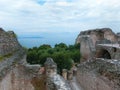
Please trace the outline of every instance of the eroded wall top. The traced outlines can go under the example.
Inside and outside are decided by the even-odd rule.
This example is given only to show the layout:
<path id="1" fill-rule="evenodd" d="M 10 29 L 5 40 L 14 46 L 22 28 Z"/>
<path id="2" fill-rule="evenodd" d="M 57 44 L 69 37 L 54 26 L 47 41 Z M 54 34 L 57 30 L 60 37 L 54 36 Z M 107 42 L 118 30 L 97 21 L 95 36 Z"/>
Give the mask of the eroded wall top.
<path id="1" fill-rule="evenodd" d="M 0 30 L 0 55 L 5 55 L 10 54 L 15 51 L 19 49 L 20 47 L 21 49 L 21 46 L 17 40 L 17 36 L 16 35 L 13 31 L 7 31 L 9 32 L 4 31 L 1 27 Z"/>

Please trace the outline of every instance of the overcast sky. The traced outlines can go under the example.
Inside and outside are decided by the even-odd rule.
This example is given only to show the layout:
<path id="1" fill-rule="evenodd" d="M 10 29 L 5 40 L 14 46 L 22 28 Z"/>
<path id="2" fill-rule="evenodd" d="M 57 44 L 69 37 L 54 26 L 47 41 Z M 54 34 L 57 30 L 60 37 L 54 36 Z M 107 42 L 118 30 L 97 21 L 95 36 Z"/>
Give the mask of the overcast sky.
<path id="1" fill-rule="evenodd" d="M 19 34 L 26 33 L 30 33 L 37 32 L 35 33 L 48 32 L 78 32 L 89 29 L 100 28 L 108 27 L 112 29 L 113 29 L 114 32 L 119 32 L 120 28 L 120 0 L 0 0 L 0 27 L 4 28 L 6 30 L 13 30 Z"/>

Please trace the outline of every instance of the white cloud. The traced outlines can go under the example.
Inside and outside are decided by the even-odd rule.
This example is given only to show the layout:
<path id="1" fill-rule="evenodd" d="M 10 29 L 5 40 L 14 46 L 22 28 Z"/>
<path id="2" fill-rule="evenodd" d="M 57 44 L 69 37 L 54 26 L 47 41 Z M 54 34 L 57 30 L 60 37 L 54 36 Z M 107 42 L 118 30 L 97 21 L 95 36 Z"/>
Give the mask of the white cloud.
<path id="1" fill-rule="evenodd" d="M 68 30 L 72 31 L 72 29 L 74 30 L 73 32 L 82 30 L 91 28 L 108 27 L 112 27 L 110 28 L 115 29 L 116 32 L 119 31 L 120 27 L 120 18 L 120 9 L 119 11 L 120 5 L 119 0 L 75 0 L 46 0 L 43 5 L 37 2 L 40 0 L 0 0 L 0 7 L 1 5 L 0 12 L 0 26 L 6 29 L 12 29 L 16 31 L 17 32 L 49 32 L 53 31 L 54 32 L 58 30 L 57 28 L 59 28 L 59 31 L 68 31 Z M 117 30 L 116 28 L 117 26 Z"/>
<path id="2" fill-rule="evenodd" d="M 59 1 L 61 2 L 56 2 L 56 5 L 59 6 L 67 7 L 68 6 L 72 6 L 72 3 L 64 1 Z"/>

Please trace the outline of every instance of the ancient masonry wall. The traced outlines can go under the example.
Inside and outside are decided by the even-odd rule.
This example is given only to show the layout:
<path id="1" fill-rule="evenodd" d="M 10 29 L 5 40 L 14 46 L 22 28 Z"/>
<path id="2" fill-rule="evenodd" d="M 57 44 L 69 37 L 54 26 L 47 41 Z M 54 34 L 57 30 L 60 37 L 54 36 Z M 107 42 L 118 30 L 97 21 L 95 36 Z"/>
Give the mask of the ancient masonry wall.
<path id="1" fill-rule="evenodd" d="M 0 90 L 35 90 L 32 84 L 31 83 L 31 79 L 26 77 L 30 77 L 25 74 L 21 72 L 23 71 L 19 71 L 19 69 L 18 68 L 14 68 L 14 69 L 10 71 L 10 72 L 6 74 L 4 78 L 1 80 L 0 85 Z"/>
<path id="2" fill-rule="evenodd" d="M 12 53 L 16 51 L 20 48 L 21 48 L 21 46 L 17 40 L 17 38 L 16 34 L 12 31 L 5 32 L 1 27 L 0 29 L 0 55 L 12 54 Z"/>
<path id="3" fill-rule="evenodd" d="M 77 72 L 77 79 L 79 83 L 84 90 L 119 90 L 120 88 L 120 72 L 119 74 L 120 70 L 120 63 L 119 65 L 120 61 L 119 60 L 115 61 L 117 60 L 108 60 L 104 59 L 102 60 L 97 60 L 89 62 L 86 62 L 80 65 Z"/>
<path id="4" fill-rule="evenodd" d="M 26 61 L 26 53 L 24 49 L 22 48 L 17 39 L 17 38 L 16 34 L 12 31 L 7 31 L 9 32 L 4 31 L 1 27 L 0 29 L 0 90 L 46 90 L 45 79 L 44 74 L 43 76 L 40 72 L 39 74 L 40 67 L 41 69 L 40 65 L 29 65 Z"/>
<path id="5" fill-rule="evenodd" d="M 0 62 L 0 90 L 46 90 L 46 87 L 44 83 L 45 82 L 44 80 L 44 76 L 40 74 L 39 75 L 40 66 L 38 65 L 30 65 L 26 63 L 26 55 L 23 55 L 26 53 L 22 50 L 19 50 L 19 52 L 16 52 L 13 57 L 12 55 L 10 58 L 6 58 L 6 59 Z"/>
<path id="6" fill-rule="evenodd" d="M 114 89 L 114 84 L 110 83 L 110 82 L 107 78 L 96 76 L 95 74 L 87 72 L 86 73 L 80 72 L 78 72 L 78 75 L 77 80 L 79 80 L 79 84 L 85 89 L 83 90 L 116 90 L 118 89 Z"/>

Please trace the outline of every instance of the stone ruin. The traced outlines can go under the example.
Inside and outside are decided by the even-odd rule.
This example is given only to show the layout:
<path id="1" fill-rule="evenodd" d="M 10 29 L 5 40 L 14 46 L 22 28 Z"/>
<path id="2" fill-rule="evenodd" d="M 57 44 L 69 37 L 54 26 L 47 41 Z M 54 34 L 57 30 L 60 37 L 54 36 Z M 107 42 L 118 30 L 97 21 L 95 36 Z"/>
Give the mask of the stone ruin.
<path id="1" fill-rule="evenodd" d="M 72 81 L 73 79 L 73 77 L 75 77 L 77 73 L 77 68 L 74 64 L 70 70 L 64 69 L 62 71 L 62 75 L 65 80 Z"/>
<path id="2" fill-rule="evenodd" d="M 5 55 L 10 54 L 20 49 L 21 47 L 22 46 L 18 43 L 16 34 L 12 31 L 5 32 L 1 27 L 0 29 L 0 55 Z"/>
<path id="3" fill-rule="evenodd" d="M 77 79 L 84 90 L 120 90 L 120 42 L 119 44 L 120 39 L 119 34 L 115 34 L 111 29 L 107 28 L 103 28 L 101 29 L 97 29 L 84 31 L 79 34 L 76 40 L 76 43 L 80 43 L 80 51 L 82 56 L 81 60 L 81 64 L 79 65 L 78 66 Z"/>
<path id="4" fill-rule="evenodd" d="M 76 43 L 80 43 L 81 44 L 80 51 L 82 55 L 81 62 L 78 66 L 76 77 L 78 81 L 80 86 L 85 90 L 120 90 L 120 44 L 119 46 L 120 38 L 119 33 L 115 34 L 111 29 L 107 28 L 102 28 L 104 29 L 99 29 L 84 31 L 79 34 L 76 40 Z M 73 72 L 68 72 L 68 74 L 66 70 L 63 70 L 62 77 L 58 74 L 57 73 L 57 66 L 55 62 L 50 58 L 47 59 L 44 65 L 44 68 L 39 65 L 31 65 L 26 62 L 26 53 L 17 40 L 16 35 L 12 32 L 6 32 L 2 29 L 0 29 L 0 55 L 4 57 L 0 62 L 0 90 L 71 90 L 70 86 L 66 80 L 68 79 L 72 79 Z M 5 57 L 6 56 L 4 55 L 8 55 L 11 54 L 9 57 Z"/>
<path id="5" fill-rule="evenodd" d="M 48 90 L 71 90 L 70 86 L 69 85 L 65 80 L 66 79 L 62 79 L 64 78 L 58 74 L 57 73 L 57 66 L 55 62 L 54 62 L 52 58 L 47 58 L 46 62 L 45 63 L 45 73 L 47 77 L 46 85 L 47 89 Z"/>
<path id="6" fill-rule="evenodd" d="M 111 59 L 119 59 L 119 55 L 112 55 L 116 53 L 116 54 L 120 54 L 118 53 L 119 51 L 119 42 L 118 44 L 120 37 L 119 39 L 118 35 L 113 32 L 112 31 L 111 29 L 107 28 L 103 28 L 101 29 L 97 29 L 84 31 L 79 34 L 76 40 L 76 43 L 80 43 L 81 46 L 80 51 L 82 55 L 82 60 L 85 61 L 83 60 L 88 60 L 94 57 L 99 58 L 103 57 L 98 55 L 105 55 L 107 54 L 108 56 L 108 57 L 111 56 Z M 108 53 L 110 54 L 109 56 L 108 54 Z M 104 56 L 103 56 L 104 58 L 106 57 Z M 99 54 L 100 53 L 102 54 Z"/>
<path id="7" fill-rule="evenodd" d="M 35 64 L 37 65 L 30 65 L 30 64 L 26 62 L 26 51 L 21 46 L 17 40 L 16 36 L 13 31 L 6 32 L 2 29 L 0 29 L 0 56 L 3 58 L 0 58 L 0 90 L 71 90 L 70 85 L 69 87 L 68 81 L 67 83 L 65 79 L 58 74 L 57 73 L 57 66 L 55 62 L 50 58 L 47 59 L 45 63 L 44 67 L 40 67 L 42 66 Z M 10 56 L 9 57 L 5 55 L 9 55 L 10 53 Z"/>

